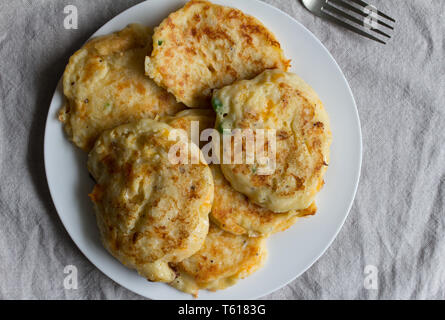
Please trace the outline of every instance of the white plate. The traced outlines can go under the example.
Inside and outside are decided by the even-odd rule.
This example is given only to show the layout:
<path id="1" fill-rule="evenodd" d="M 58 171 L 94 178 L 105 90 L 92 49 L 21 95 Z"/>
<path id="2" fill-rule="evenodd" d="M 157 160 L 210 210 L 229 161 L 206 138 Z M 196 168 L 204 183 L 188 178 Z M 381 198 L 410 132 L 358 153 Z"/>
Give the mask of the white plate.
<path id="1" fill-rule="evenodd" d="M 269 256 L 265 266 L 256 273 L 225 290 L 214 292 L 200 291 L 199 299 L 251 299 L 261 297 L 286 285 L 304 272 L 325 252 L 336 236 L 344 222 L 353 202 L 359 179 L 362 153 L 361 132 L 357 109 L 349 86 L 340 68 L 327 50 L 311 32 L 288 15 L 269 5 L 259 1 L 215 0 L 215 3 L 238 8 L 262 21 L 277 37 L 284 49 L 286 56 L 292 60 L 292 71 L 298 74 L 315 89 L 324 103 L 331 120 L 333 140 L 330 165 L 325 179 L 326 183 L 317 198 L 318 213 L 313 217 L 303 219 L 287 231 L 272 236 L 268 241 Z M 45 164 L 47 179 L 53 201 L 64 226 L 76 244 L 86 257 L 105 274 L 121 285 L 145 297 L 156 299 L 191 299 L 191 296 L 180 292 L 165 284 L 148 282 L 133 271 L 126 268 L 117 261 L 102 247 L 98 234 L 92 206 L 87 195 L 93 187 L 86 168 L 86 155 L 71 144 L 66 138 L 61 125 L 57 119 L 57 113 L 62 103 L 62 89 L 60 83 L 51 102 L 46 125 L 44 145 Z M 139 4 L 118 15 L 97 31 L 93 36 L 105 34 L 118 30 L 133 22 L 137 22 L 151 26 L 159 24 L 168 14 L 184 5 L 185 0 L 151 0 Z"/>

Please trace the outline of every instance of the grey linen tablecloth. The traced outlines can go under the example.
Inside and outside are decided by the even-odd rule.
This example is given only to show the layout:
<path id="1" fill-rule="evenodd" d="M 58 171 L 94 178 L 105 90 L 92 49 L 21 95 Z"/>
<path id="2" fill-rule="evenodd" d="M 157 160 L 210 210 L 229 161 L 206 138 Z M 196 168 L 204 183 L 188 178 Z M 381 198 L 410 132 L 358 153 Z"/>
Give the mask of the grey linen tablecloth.
<path id="1" fill-rule="evenodd" d="M 290 14 L 315 34 L 334 56 L 348 79 L 357 103 L 362 124 L 364 149 L 361 179 L 354 205 L 341 232 L 324 256 L 303 275 L 284 288 L 264 298 L 276 299 L 445 299 L 445 55 L 445 0 L 371 0 L 374 5 L 398 19 L 394 36 L 385 47 L 312 16 L 297 0 L 266 0 L 271 4 Z M 43 163 L 43 140 L 45 121 L 53 92 L 70 55 L 93 33 L 112 17 L 140 1 L 24 0 L 1 0 L 0 6 L 0 299 L 142 299 L 106 277 L 83 256 L 64 229 L 57 215 L 48 190 Z M 79 10 L 78 30 L 63 29 L 64 6 L 74 4 Z M 78 290 L 66 290 L 63 285 L 64 267 L 71 264 L 78 267 Z M 370 264 L 378 269 L 378 290 L 368 290 L 364 284 L 364 268 Z"/>

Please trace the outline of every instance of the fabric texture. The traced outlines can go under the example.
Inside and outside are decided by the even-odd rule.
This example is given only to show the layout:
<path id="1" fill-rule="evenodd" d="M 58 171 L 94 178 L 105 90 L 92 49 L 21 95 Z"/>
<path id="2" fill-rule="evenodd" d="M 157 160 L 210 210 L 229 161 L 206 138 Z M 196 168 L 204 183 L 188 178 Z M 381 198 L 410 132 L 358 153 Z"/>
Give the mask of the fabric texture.
<path id="1" fill-rule="evenodd" d="M 392 38 L 385 47 L 313 16 L 296 0 L 265 0 L 298 20 L 318 37 L 338 62 L 350 84 L 358 106 L 362 126 L 364 151 L 361 179 L 356 198 L 348 219 L 332 246 L 307 272 L 284 288 L 264 298 L 271 299 L 445 299 L 445 62 L 445 1 L 431 0 L 394 1 L 372 0 L 373 4 L 398 20 Z M 110 280 L 86 259 L 72 241 L 59 220 L 48 190 L 43 161 L 43 140 L 46 116 L 53 93 L 70 55 L 101 26 L 114 16 L 140 1 L 134 0 L 59 1 L 41 0 L 2 0 L 0 6 L 0 299 L 144 299 Z M 75 5 L 79 11 L 78 30 L 67 30 L 63 27 L 64 7 L 69 4 Z M 78 268 L 78 290 L 66 290 L 63 285 L 65 266 L 73 264 Z M 366 278 L 365 267 L 371 265 L 378 269 L 378 290 L 368 290 L 364 284 Z"/>

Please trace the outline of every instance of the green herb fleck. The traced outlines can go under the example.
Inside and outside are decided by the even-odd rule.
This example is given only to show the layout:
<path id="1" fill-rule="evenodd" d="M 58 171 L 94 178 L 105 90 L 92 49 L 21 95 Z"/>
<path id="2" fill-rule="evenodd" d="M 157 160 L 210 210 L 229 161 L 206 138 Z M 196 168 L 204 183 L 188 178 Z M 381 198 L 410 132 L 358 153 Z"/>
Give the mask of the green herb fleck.
<path id="1" fill-rule="evenodd" d="M 257 168 L 256 167 L 252 167 L 251 170 L 253 174 L 256 174 L 257 170 Z"/>
<path id="2" fill-rule="evenodd" d="M 219 124 L 217 129 L 219 133 L 223 134 L 224 133 L 224 129 L 222 125 L 222 124 L 223 123 Z"/>
<path id="3" fill-rule="evenodd" d="M 222 102 L 219 98 L 215 97 L 212 100 L 212 106 L 216 113 L 217 111 L 217 113 L 221 112 L 221 110 L 223 106 Z"/>
<path id="4" fill-rule="evenodd" d="M 230 134 L 231 132 L 230 128 L 224 128 L 223 123 L 220 123 L 217 128 L 218 132 L 222 134 Z"/>
<path id="5" fill-rule="evenodd" d="M 160 47 L 163 43 L 163 40 L 158 40 L 158 44 Z"/>
<path id="6" fill-rule="evenodd" d="M 110 103 L 106 103 L 104 107 L 106 109 L 110 108 L 111 106 L 111 104 Z"/>

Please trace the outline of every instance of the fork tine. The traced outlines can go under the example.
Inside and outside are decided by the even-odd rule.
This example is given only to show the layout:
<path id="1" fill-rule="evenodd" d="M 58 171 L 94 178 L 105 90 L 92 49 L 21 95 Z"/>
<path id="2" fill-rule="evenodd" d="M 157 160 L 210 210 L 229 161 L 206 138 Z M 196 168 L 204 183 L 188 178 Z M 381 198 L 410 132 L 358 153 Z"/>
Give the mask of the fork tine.
<path id="1" fill-rule="evenodd" d="M 329 9 L 327 10 L 343 17 L 344 18 L 349 20 L 361 26 L 363 26 L 363 25 L 373 31 L 383 36 L 390 38 L 391 36 L 385 33 L 378 29 L 373 28 L 371 24 L 368 23 L 363 20 L 360 20 L 347 13 L 340 10 L 332 6 L 331 6 L 328 1 L 323 7 L 323 9 Z"/>
<path id="2" fill-rule="evenodd" d="M 360 15 L 364 17 L 367 17 L 370 16 L 361 10 L 347 3 L 342 0 L 329 0 L 329 2 L 331 2 L 347 9 Z M 378 19 L 376 19 L 378 24 L 379 24 L 388 28 L 392 30 L 394 29 L 394 27 L 389 25 L 386 23 Z"/>
<path id="3" fill-rule="evenodd" d="M 393 22 L 396 22 L 395 19 L 392 18 L 382 12 L 378 10 L 377 9 L 377 14 L 381 15 L 380 16 L 385 18 Z M 363 7 L 365 7 L 369 6 L 366 2 L 359 0 L 348 0 L 355 3 Z"/>
<path id="4" fill-rule="evenodd" d="M 367 38 L 378 42 L 382 44 L 386 44 L 385 42 L 372 35 L 367 33 L 362 30 L 355 27 L 343 21 L 328 13 L 324 9 L 320 14 L 322 17 L 330 21 L 346 28 Z"/>

